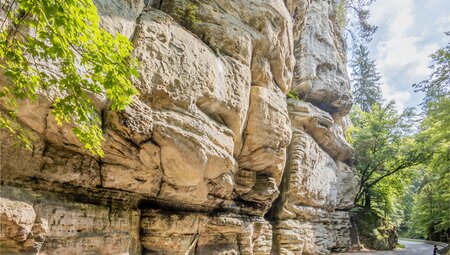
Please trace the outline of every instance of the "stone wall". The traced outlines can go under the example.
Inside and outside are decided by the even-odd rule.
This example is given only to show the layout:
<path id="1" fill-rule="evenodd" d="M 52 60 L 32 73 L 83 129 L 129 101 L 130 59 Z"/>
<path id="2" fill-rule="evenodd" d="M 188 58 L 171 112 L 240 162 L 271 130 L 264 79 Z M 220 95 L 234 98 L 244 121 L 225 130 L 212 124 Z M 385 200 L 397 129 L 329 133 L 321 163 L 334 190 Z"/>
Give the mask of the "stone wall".
<path id="1" fill-rule="evenodd" d="M 95 98 L 105 135 L 104 158 L 99 158 L 84 151 L 68 125 L 57 126 L 51 114 L 51 98 L 43 94 L 38 102 L 21 102 L 18 119 L 35 137 L 31 151 L 14 146 L 14 140 L 4 131 L 0 132 L 1 148 L 0 250 L 12 254 L 167 254 L 326 254 L 349 246 L 349 226 L 347 210 L 351 208 L 357 185 L 352 169 L 353 149 L 345 140 L 346 116 L 351 106 L 351 96 L 345 66 L 345 54 L 339 27 L 335 24 L 335 2 L 316 0 L 196 0 L 166 0 L 160 1 L 128 0 L 96 0 L 103 26 L 113 33 L 121 33 L 133 40 L 135 56 L 141 61 L 140 78 L 133 82 L 140 93 L 126 110 L 119 112 L 109 111 L 104 97 Z M 193 4 L 197 21 L 187 20 L 181 14 Z M 285 98 L 289 91 L 295 92 L 302 101 Z"/>

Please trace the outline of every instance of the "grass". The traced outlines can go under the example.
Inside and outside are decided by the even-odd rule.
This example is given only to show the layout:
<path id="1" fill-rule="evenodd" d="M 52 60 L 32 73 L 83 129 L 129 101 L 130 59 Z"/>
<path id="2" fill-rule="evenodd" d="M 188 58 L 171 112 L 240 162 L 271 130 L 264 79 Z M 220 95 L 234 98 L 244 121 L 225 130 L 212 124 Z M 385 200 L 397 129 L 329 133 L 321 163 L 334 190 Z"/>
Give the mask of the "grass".
<path id="1" fill-rule="evenodd" d="M 397 244 L 396 247 L 396 249 L 404 249 L 406 246 L 403 244 Z"/>

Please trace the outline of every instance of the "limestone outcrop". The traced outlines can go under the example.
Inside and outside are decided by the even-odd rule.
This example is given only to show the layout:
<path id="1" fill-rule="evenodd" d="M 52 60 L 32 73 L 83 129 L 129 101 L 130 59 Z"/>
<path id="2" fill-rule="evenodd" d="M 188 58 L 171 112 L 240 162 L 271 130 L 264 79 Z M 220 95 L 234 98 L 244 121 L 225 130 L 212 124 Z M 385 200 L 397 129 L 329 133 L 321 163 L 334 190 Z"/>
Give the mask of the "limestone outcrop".
<path id="1" fill-rule="evenodd" d="M 108 103 L 101 95 L 94 98 L 102 124 L 105 140 L 103 145 L 104 157 L 100 158 L 85 151 L 72 133 L 69 125 L 58 126 L 52 116 L 51 107 L 55 94 L 43 94 L 37 102 L 21 101 L 17 119 L 35 137 L 32 151 L 14 145 L 15 141 L 7 132 L 0 132 L 1 145 L 0 250 L 13 254 L 322 254 L 349 248 L 349 211 L 358 185 L 352 170 L 353 148 L 345 141 L 346 117 L 352 102 L 345 67 L 345 54 L 339 29 L 334 18 L 335 2 L 313 0 L 302 1 L 262 0 L 166 0 L 162 1 L 126 0 L 95 0 L 104 27 L 112 33 L 122 33 L 133 41 L 133 53 L 140 61 L 140 77 L 132 82 L 140 93 L 125 110 L 119 112 L 108 109 Z M 294 93 L 304 101 L 285 98 L 289 91 Z M 51 64 L 40 63 L 51 72 Z"/>

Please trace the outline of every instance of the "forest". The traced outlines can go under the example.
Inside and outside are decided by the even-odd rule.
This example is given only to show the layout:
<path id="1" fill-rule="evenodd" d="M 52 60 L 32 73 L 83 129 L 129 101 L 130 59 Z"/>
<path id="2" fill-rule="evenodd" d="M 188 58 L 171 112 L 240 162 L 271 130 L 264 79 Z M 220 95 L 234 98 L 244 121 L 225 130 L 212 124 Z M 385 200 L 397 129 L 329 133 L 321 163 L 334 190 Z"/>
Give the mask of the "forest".
<path id="1" fill-rule="evenodd" d="M 429 74 L 428 78 L 411 85 L 416 92 L 425 95 L 417 108 L 409 108 L 399 111 L 395 101 L 384 100 L 380 87 L 380 75 L 377 70 L 376 62 L 369 56 L 368 45 L 378 28 L 368 23 L 369 12 L 367 8 L 374 1 L 350 1 L 348 9 L 351 17 L 348 25 L 349 57 L 354 105 L 350 115 L 353 126 L 349 129 L 347 135 L 356 152 L 355 164 L 359 178 L 359 189 L 355 202 L 355 213 L 359 219 L 360 232 L 373 246 L 377 237 L 371 230 L 377 227 L 379 234 L 397 235 L 404 237 L 448 242 L 450 231 L 450 56 L 450 43 L 434 52 L 430 57 Z M 443 35 L 450 42 L 450 32 Z M 369 215 L 368 220 L 362 220 Z M 386 229 L 392 229 L 391 233 Z"/>

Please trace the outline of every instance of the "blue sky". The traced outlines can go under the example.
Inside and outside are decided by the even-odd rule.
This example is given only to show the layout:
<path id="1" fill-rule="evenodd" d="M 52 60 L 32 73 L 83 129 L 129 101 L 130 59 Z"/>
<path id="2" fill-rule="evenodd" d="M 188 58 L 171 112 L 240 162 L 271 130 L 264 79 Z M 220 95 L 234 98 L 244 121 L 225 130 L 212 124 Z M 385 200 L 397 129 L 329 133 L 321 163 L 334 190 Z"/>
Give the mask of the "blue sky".
<path id="1" fill-rule="evenodd" d="M 373 24 L 378 26 L 378 30 L 369 46 L 372 58 L 376 60 L 377 66 L 382 78 L 382 89 L 384 97 L 389 100 L 394 99 L 401 110 L 407 106 L 415 106 L 421 102 L 422 95 L 415 93 L 411 85 L 426 78 L 430 72 L 428 68 L 430 61 L 429 55 L 449 42 L 450 38 L 444 35 L 444 31 L 450 31 L 450 0 L 377 0 L 370 8 L 371 16 L 369 21 Z"/>

